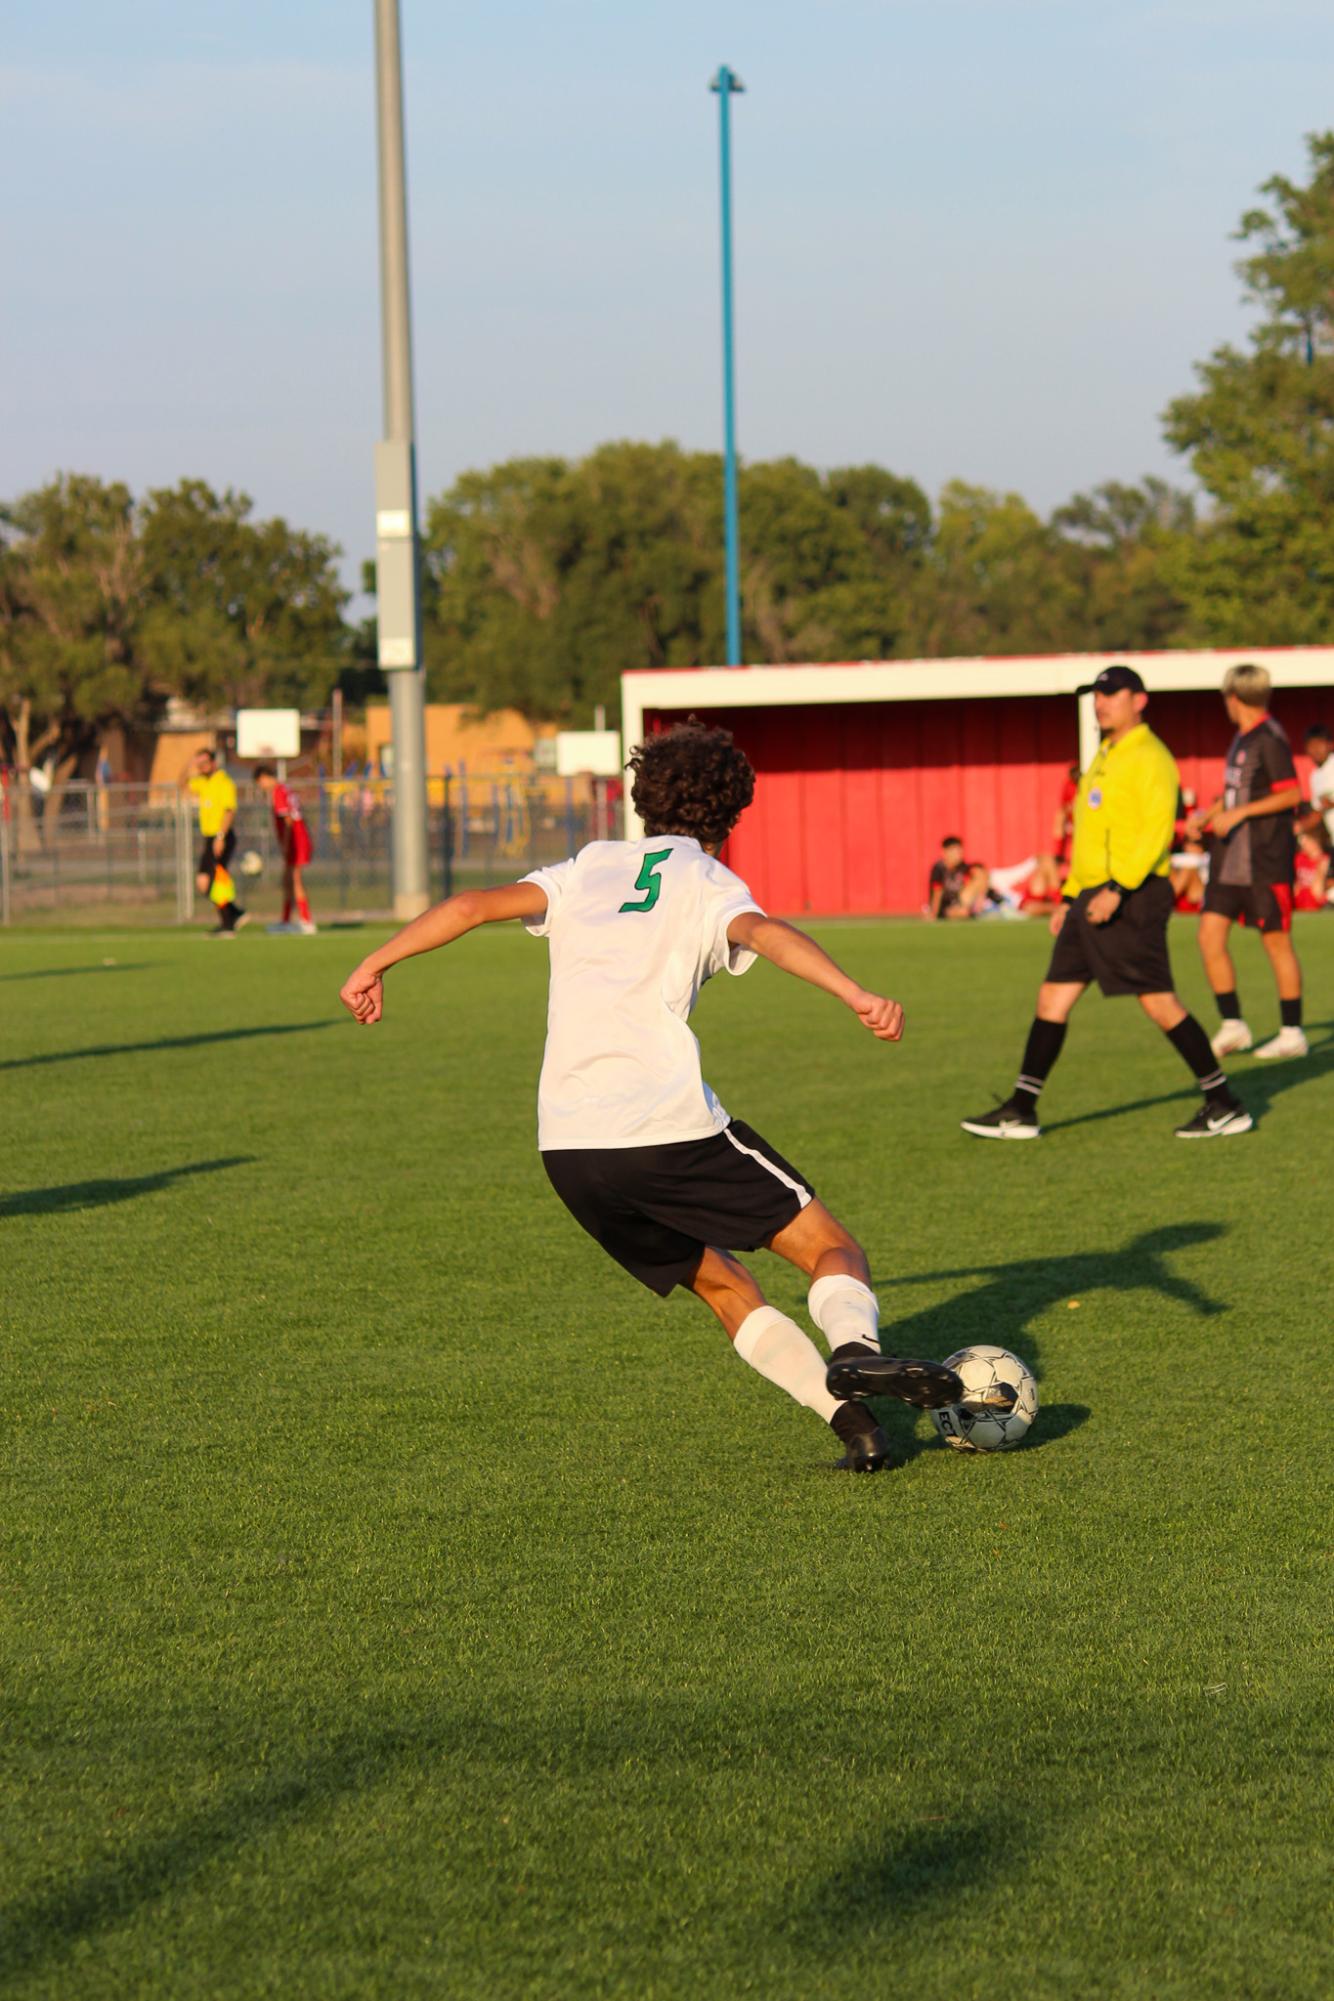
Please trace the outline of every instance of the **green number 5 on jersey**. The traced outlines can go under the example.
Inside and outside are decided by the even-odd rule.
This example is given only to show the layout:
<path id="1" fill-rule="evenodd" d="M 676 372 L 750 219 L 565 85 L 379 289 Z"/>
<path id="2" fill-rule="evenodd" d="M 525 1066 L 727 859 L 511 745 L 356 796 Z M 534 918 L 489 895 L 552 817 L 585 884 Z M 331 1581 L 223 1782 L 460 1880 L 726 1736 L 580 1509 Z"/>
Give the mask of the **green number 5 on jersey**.
<path id="1" fill-rule="evenodd" d="M 641 901 L 626 901 L 619 908 L 620 913 L 652 911 L 658 901 L 661 889 L 658 871 L 673 852 L 669 849 L 645 853 L 634 887 L 646 893 Z"/>

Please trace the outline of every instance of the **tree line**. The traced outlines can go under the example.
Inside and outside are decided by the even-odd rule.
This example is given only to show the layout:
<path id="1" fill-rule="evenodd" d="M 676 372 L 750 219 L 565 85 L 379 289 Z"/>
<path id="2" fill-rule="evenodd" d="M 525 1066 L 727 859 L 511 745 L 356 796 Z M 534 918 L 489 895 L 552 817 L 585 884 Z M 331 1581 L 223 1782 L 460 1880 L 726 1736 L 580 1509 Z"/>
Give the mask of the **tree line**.
<path id="1" fill-rule="evenodd" d="M 1240 276 L 1258 319 L 1246 347 L 1222 346 L 1197 368 L 1198 386 L 1163 413 L 1164 436 L 1193 474 L 1198 498 L 1159 479 L 1101 485 L 1041 517 L 1019 496 L 952 481 L 932 503 L 914 480 L 872 464 L 820 472 L 791 458 L 743 466 L 740 477 L 744 657 L 777 662 L 1327 642 L 1334 632 L 1334 131 L 1308 139 L 1309 179 L 1271 178 L 1239 225 Z M 71 764 L 114 722 L 153 724 L 173 694 L 199 706 L 324 704 L 337 683 L 355 700 L 378 687 L 373 621 L 352 622 L 332 542 L 278 520 L 257 520 L 247 496 L 190 479 L 136 500 L 123 484 L 69 474 L 0 508 L 0 760 Z M 724 654 L 721 459 L 671 443 L 608 443 L 581 459 L 526 458 L 465 474 L 423 511 L 423 614 L 428 696 L 581 725 L 601 702 L 614 709 L 624 669 L 717 662 Z"/>

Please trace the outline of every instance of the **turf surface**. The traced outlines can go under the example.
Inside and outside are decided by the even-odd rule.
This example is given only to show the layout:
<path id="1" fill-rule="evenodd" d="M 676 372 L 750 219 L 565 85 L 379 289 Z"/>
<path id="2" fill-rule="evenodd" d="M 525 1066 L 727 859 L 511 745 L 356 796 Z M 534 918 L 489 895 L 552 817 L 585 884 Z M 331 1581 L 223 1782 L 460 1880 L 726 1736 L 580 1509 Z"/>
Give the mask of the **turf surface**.
<path id="1" fill-rule="evenodd" d="M 905 1464 L 873 1481 L 833 1475 L 830 1435 L 731 1356 L 705 1312 L 683 1297 L 662 1305 L 603 1261 L 550 1195 L 532 1145 L 546 954 L 519 933 L 485 934 L 391 976 L 386 1023 L 366 1033 L 338 1015 L 335 990 L 368 935 L 210 944 L 191 934 L 4 935 L 0 940 L 5 1151 L 0 1226 L 5 1351 L 3 1991 L 26 1996 L 450 1996 L 1323 1996 L 1329 1994 L 1330 1450 L 1323 1405 L 1334 1083 L 1334 920 L 1300 926 L 1314 1024 L 1308 1060 L 1233 1066 L 1261 1125 L 1249 1139 L 1184 1147 L 1170 1133 L 1193 1101 L 1177 1060 L 1130 1002 L 1085 1002 L 1046 1100 L 1040 1145 L 985 1146 L 955 1126 L 1009 1088 L 1045 950 L 1039 927 L 821 926 L 831 950 L 909 1009 L 905 1044 L 881 1048 L 830 1002 L 765 968 L 708 989 L 696 1020 L 723 1101 L 796 1159 L 868 1245 L 895 1347 L 940 1355 L 975 1339 L 1013 1345 L 1039 1369 L 1044 1410 L 1025 1450 L 958 1459 L 904 1412 L 891 1419 Z M 1276 1013 L 1254 939 L 1240 941 L 1242 987 L 1258 1030 Z M 1188 928 L 1173 937 L 1186 996 L 1203 999 Z M 764 1258 L 777 1302 L 801 1312 L 796 1277 Z"/>

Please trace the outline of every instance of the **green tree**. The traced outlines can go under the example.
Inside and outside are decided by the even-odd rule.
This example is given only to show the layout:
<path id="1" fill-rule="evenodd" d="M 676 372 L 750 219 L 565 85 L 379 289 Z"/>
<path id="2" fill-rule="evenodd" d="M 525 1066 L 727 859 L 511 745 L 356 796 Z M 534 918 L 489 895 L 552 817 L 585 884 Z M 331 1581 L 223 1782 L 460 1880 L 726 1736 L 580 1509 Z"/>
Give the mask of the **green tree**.
<path id="1" fill-rule="evenodd" d="M 67 474 L 0 508 L 0 750 L 19 766 L 47 765 L 61 783 L 109 720 L 149 721 L 161 703 L 152 686 L 143 647 L 145 581 L 132 497 L 125 485 Z"/>
<path id="2" fill-rule="evenodd" d="M 608 444 L 575 465 L 559 459 L 519 460 L 465 476 L 427 508 L 423 558 L 423 625 L 429 692 L 436 699 L 469 701 L 485 709 L 511 704 L 534 716 L 587 721 L 596 702 L 617 703 L 620 673 L 627 667 L 684 664 L 699 660 L 702 635 L 714 624 L 721 630 L 720 505 L 711 499 L 706 471 L 711 462 L 672 445 Z"/>
<path id="3" fill-rule="evenodd" d="M 1052 515 L 1052 525 L 1062 542 L 1066 565 L 1077 586 L 1080 605 L 1080 647 L 1101 650 L 1160 650 L 1181 643 L 1186 611 L 1169 575 L 1196 530 L 1192 498 L 1151 476 L 1138 485 L 1111 482 L 1073 498 Z"/>
<path id="4" fill-rule="evenodd" d="M 722 467 L 717 455 L 684 452 L 674 444 L 616 443 L 573 463 L 557 459 L 520 460 L 465 476 L 427 507 L 422 609 L 429 690 L 434 698 L 468 701 L 484 708 L 512 704 L 535 716 L 587 721 L 596 702 L 614 707 L 625 668 L 713 663 L 723 658 Z M 919 488 L 873 466 L 820 474 L 790 459 L 742 468 L 740 483 L 743 625 L 747 658 L 773 660 L 863 658 L 904 650 L 912 582 L 930 538 L 930 508 Z"/>
<path id="5" fill-rule="evenodd" d="M 323 701 L 349 649 L 334 549 L 324 538 L 300 533 L 280 520 L 253 522 L 245 495 L 216 495 L 202 482 L 186 481 L 137 505 L 125 484 L 68 474 L 0 509 L 0 751 L 19 765 L 52 767 L 59 787 L 110 724 L 153 726 L 173 693 L 211 708 L 225 704 L 317 704 Z M 54 795 L 47 819 L 59 824 Z"/>
<path id="6" fill-rule="evenodd" d="M 1290 644 L 1327 640 L 1334 618 L 1334 131 L 1309 137 L 1310 180 L 1303 185 L 1276 175 L 1261 188 L 1270 205 L 1244 214 L 1236 237 L 1251 249 L 1238 267 L 1248 296 L 1262 315 L 1245 349 L 1226 344 L 1196 369 L 1202 388 L 1171 403 L 1164 418 L 1166 437 L 1184 455 L 1215 506 L 1196 537 L 1182 540 L 1168 568 L 1187 610 L 1190 637 L 1201 644 Z"/>
<path id="7" fill-rule="evenodd" d="M 149 604 L 144 617 L 143 645 L 156 677 L 168 688 L 201 706 L 322 706 L 348 657 L 351 638 L 342 620 L 347 598 L 336 571 L 337 547 L 325 538 L 294 529 L 281 518 L 254 522 L 250 497 L 229 489 L 220 495 L 200 480 L 184 480 L 174 488 L 151 491 L 140 513 L 139 540 Z"/>
<path id="8" fill-rule="evenodd" d="M 1065 559 L 1059 536 L 1016 493 L 1000 494 L 956 480 L 942 491 L 933 538 L 924 563 L 912 609 L 913 650 L 926 658 L 1064 651 L 1084 643 L 1079 584 Z"/>

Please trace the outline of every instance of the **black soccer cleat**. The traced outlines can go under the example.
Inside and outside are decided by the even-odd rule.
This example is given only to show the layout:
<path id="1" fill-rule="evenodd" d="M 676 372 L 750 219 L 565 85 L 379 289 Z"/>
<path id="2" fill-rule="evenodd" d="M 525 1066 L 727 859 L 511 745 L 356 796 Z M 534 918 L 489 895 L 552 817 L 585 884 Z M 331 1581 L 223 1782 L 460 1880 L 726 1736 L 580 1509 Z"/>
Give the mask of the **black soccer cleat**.
<path id="1" fill-rule="evenodd" d="M 1239 1135 L 1253 1130 L 1254 1121 L 1243 1105 L 1235 1101 L 1230 1104 L 1211 1104 L 1205 1100 L 1190 1120 L 1175 1129 L 1175 1136 L 1184 1139 L 1203 1139 Z"/>
<path id="2" fill-rule="evenodd" d="M 829 1395 L 841 1400 L 880 1396 L 897 1399 L 917 1408 L 932 1409 L 961 1401 L 964 1395 L 963 1381 L 954 1370 L 936 1361 L 899 1358 L 868 1351 L 861 1355 L 840 1356 L 829 1361 L 825 1379 Z"/>
<path id="3" fill-rule="evenodd" d="M 888 1442 L 880 1426 L 872 1426 L 870 1430 L 856 1434 L 847 1440 L 844 1455 L 835 1464 L 835 1469 L 863 1473 L 873 1473 L 884 1469 L 892 1464 Z"/>
<path id="4" fill-rule="evenodd" d="M 976 1136 L 992 1139 L 1009 1140 L 1036 1139 L 1042 1131 L 1033 1111 L 1020 1105 L 1012 1098 L 991 1112 L 961 1122 L 961 1129 Z"/>

